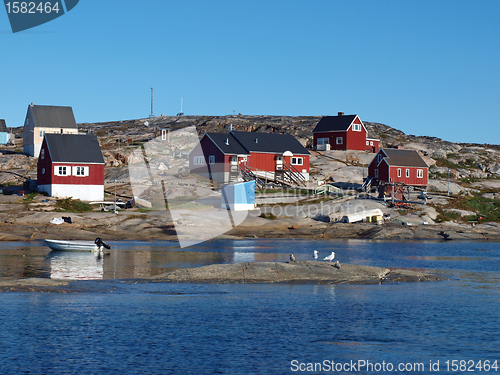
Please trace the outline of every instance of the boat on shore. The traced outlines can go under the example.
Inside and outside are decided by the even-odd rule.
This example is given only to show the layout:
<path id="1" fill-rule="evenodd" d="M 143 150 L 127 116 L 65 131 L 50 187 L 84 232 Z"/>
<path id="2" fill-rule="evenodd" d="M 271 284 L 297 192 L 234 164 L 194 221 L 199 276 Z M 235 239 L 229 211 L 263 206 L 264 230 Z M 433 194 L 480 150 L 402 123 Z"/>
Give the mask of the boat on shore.
<path id="1" fill-rule="evenodd" d="M 103 247 L 109 250 L 110 246 L 104 243 L 101 238 L 98 238 L 94 241 L 77 241 L 59 240 L 55 240 L 45 239 L 44 241 L 47 246 L 52 250 L 57 251 L 74 251 L 97 252 L 102 252 Z"/>

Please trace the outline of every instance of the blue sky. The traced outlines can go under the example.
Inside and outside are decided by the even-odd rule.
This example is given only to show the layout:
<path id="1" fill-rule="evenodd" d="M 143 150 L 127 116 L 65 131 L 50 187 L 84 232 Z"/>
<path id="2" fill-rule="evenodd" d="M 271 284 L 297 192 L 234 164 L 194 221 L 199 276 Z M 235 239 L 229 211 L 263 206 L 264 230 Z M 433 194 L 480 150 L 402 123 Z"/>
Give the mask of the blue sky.
<path id="1" fill-rule="evenodd" d="M 5 118 L 9 126 L 22 126 L 29 103 L 72 106 L 77 122 L 98 122 L 148 117 L 150 110 L 150 87 L 154 88 L 154 114 L 175 115 L 180 109 L 180 100 L 184 98 L 184 112 L 188 115 L 224 115 L 236 113 L 259 115 L 330 115 L 342 111 L 348 114 L 358 114 L 362 120 L 384 123 L 410 134 L 435 136 L 455 142 L 500 143 L 500 42 L 500 0 L 466 1 L 455 0 L 385 1 L 288 0 L 284 1 L 150 0 L 80 0 L 79 4 L 63 17 L 29 30 L 13 34 L 10 29 L 6 11 L 0 7 L 1 68 L 0 83 L 0 118 Z"/>

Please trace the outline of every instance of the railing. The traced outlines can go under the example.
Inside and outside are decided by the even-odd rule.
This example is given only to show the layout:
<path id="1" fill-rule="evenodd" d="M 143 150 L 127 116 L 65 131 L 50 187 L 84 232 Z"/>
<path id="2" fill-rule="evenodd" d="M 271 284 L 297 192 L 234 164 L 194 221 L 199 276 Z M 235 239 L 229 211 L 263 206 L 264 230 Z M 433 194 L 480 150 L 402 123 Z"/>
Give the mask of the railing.
<path id="1" fill-rule="evenodd" d="M 363 183 L 362 187 L 362 191 L 367 192 L 370 190 L 372 182 L 373 182 L 373 177 L 367 177 Z"/>
<path id="2" fill-rule="evenodd" d="M 324 184 L 324 185 L 316 187 L 314 193 L 316 195 L 331 193 L 340 193 L 341 191 L 341 189 L 335 186 L 328 184 Z"/>
<path id="3" fill-rule="evenodd" d="M 255 181 L 256 187 L 264 187 L 266 186 L 266 182 L 265 182 L 254 173 L 248 166 L 244 165 L 243 166 L 239 165 L 238 166 L 239 170 L 242 177 L 244 181 Z"/>

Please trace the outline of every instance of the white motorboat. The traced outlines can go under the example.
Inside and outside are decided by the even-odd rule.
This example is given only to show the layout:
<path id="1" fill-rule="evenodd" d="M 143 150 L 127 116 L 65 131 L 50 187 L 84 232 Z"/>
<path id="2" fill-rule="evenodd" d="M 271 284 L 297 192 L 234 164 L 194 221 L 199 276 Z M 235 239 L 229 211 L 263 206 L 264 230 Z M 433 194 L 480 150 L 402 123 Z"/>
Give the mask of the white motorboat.
<path id="1" fill-rule="evenodd" d="M 110 246 L 104 243 L 101 238 L 98 238 L 94 241 L 79 241 L 57 240 L 53 240 L 45 239 L 44 241 L 47 246 L 52 250 L 59 251 L 78 251 L 97 252 L 102 251 L 102 248 L 110 249 Z"/>

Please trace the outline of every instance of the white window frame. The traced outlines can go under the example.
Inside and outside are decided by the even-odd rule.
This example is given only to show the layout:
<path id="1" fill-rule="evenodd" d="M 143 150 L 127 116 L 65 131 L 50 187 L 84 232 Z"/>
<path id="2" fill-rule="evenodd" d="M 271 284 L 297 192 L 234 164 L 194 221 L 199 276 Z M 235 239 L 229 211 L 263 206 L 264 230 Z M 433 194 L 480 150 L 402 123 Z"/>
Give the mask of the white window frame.
<path id="1" fill-rule="evenodd" d="M 401 168 L 397 168 L 397 177 L 401 177 Z"/>
<path id="2" fill-rule="evenodd" d="M 359 124 L 353 124 L 353 131 L 360 132 L 361 132 L 361 125 Z"/>
<path id="3" fill-rule="evenodd" d="M 423 178 L 423 169 L 417 169 L 417 178 Z"/>
<path id="4" fill-rule="evenodd" d="M 303 158 L 301 157 L 292 157 L 292 165 L 303 165 Z"/>
<path id="5" fill-rule="evenodd" d="M 193 165 L 196 166 L 201 166 L 206 165 L 204 156 L 194 156 L 193 159 Z"/>
<path id="6" fill-rule="evenodd" d="M 374 145 L 373 141 L 370 141 L 370 146 L 373 146 Z"/>
<path id="7" fill-rule="evenodd" d="M 369 141 L 367 139 L 366 143 L 367 147 L 369 145 Z"/>
<path id="8" fill-rule="evenodd" d="M 406 169 L 406 178 L 409 178 L 410 176 L 410 169 Z"/>
<path id="9" fill-rule="evenodd" d="M 73 166 L 72 171 L 73 176 L 82 177 L 90 176 L 89 175 L 89 167 L 85 166 Z"/>
<path id="10" fill-rule="evenodd" d="M 68 173 L 68 170 L 71 171 L 70 166 L 60 165 L 55 165 L 54 168 L 54 175 L 59 176 L 70 176 L 72 172 Z M 64 171 L 64 173 L 61 172 Z"/>
<path id="11" fill-rule="evenodd" d="M 215 155 L 210 155 L 209 158 L 209 164 L 215 164 Z"/>
<path id="12" fill-rule="evenodd" d="M 169 129 L 162 129 L 161 132 L 161 140 L 163 141 L 167 140 L 167 130 Z"/>
<path id="13" fill-rule="evenodd" d="M 342 145 L 343 143 L 343 137 L 336 137 L 336 144 L 338 145 Z"/>

